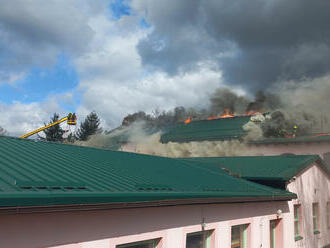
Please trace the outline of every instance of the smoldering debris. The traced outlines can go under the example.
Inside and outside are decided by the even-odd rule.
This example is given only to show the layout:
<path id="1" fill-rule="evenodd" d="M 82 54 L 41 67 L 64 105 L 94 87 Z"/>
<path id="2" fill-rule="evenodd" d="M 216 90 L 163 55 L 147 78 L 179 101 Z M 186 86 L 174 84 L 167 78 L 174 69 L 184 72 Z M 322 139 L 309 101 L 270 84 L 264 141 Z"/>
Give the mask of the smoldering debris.
<path id="1" fill-rule="evenodd" d="M 330 132 L 330 114 L 329 110 L 330 102 L 330 76 L 320 77 L 322 78 L 310 79 L 306 79 L 299 81 L 282 82 L 270 90 L 276 92 L 281 102 L 281 106 L 271 113 L 271 119 L 263 123 L 262 128 L 265 137 L 284 137 L 301 136 L 314 133 L 321 133 Z"/>
<path id="2" fill-rule="evenodd" d="M 247 131 L 248 133 L 244 138 L 244 142 L 256 140 L 263 138 L 263 131 L 261 127 L 262 123 L 266 120 L 266 118 L 263 114 L 259 113 L 255 114 L 250 117 L 250 121 L 243 126 L 243 130 Z"/>

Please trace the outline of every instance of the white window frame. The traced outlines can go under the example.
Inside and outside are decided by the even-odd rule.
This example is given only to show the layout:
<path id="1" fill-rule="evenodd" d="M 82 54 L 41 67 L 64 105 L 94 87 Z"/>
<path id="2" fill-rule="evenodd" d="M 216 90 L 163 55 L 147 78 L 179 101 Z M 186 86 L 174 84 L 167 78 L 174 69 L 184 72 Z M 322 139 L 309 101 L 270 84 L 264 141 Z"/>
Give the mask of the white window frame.
<path id="1" fill-rule="evenodd" d="M 232 228 L 235 227 L 240 227 L 240 232 L 242 228 L 244 228 L 243 231 L 243 246 L 240 247 L 243 248 L 248 248 L 248 232 L 249 224 L 238 224 L 240 225 L 235 225 L 231 226 L 231 230 L 230 230 L 232 234 Z M 231 248 L 232 246 L 232 237 L 231 235 L 230 242 Z"/>
<path id="2" fill-rule="evenodd" d="M 156 239 L 146 240 L 140 241 L 129 243 L 127 243 L 116 245 L 116 248 L 129 248 L 134 245 L 137 245 L 150 242 L 154 242 L 152 244 L 152 248 L 158 248 L 158 244 L 159 244 L 161 239 L 160 238 Z"/>
<path id="3" fill-rule="evenodd" d="M 312 212 L 313 226 L 313 230 L 314 234 L 319 234 L 320 232 L 320 211 L 319 204 L 318 202 L 314 202 L 312 205 Z"/>
<path id="4" fill-rule="evenodd" d="M 212 233 L 214 232 L 213 228 L 212 230 L 207 230 L 195 232 L 190 233 L 186 233 L 186 241 L 189 235 L 190 236 L 197 235 L 205 233 L 207 235 L 206 238 L 206 244 L 205 248 L 213 248 L 211 247 L 211 243 Z M 187 247 L 187 242 L 186 245 Z"/>
<path id="5" fill-rule="evenodd" d="M 295 204 L 293 205 L 294 223 L 294 235 L 295 241 L 301 240 L 302 238 L 302 205 L 300 204 Z M 296 227 L 296 225 L 298 229 L 297 231 Z M 296 224 L 297 222 L 297 225 Z"/>
<path id="6" fill-rule="evenodd" d="M 330 201 L 328 201 L 326 205 L 326 209 L 327 223 L 327 229 L 330 229 Z"/>

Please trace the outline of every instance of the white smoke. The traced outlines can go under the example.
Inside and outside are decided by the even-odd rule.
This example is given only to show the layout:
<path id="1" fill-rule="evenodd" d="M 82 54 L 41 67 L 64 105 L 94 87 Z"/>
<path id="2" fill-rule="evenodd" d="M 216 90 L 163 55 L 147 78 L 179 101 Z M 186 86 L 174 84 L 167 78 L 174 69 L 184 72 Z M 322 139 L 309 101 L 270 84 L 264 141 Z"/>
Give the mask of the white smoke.
<path id="1" fill-rule="evenodd" d="M 164 144 L 160 142 L 161 132 L 159 132 L 152 134 L 148 134 L 145 130 L 143 122 L 137 122 L 128 127 L 120 128 L 109 134 L 97 134 L 92 136 L 86 141 L 79 141 L 75 143 L 77 145 L 109 149 L 118 138 L 118 136 L 127 135 L 127 139 L 125 144 L 121 144 L 120 150 L 125 151 L 154 155 L 170 157 L 200 157 L 223 156 L 227 156 L 250 155 L 245 143 L 238 141 L 240 140 L 224 141 L 205 141 L 199 142 L 177 143 L 171 142 Z"/>
<path id="2" fill-rule="evenodd" d="M 272 91 L 277 92 L 284 107 L 279 110 L 285 115 L 285 119 L 291 123 L 295 124 L 304 128 L 308 128 L 308 132 L 330 132 L 330 114 L 329 110 L 330 102 L 330 75 L 313 79 L 304 79 L 300 81 L 288 81 L 277 85 Z"/>
<path id="3" fill-rule="evenodd" d="M 165 144 L 159 143 L 160 137 L 160 133 L 158 133 L 150 136 L 146 136 L 142 139 L 136 144 L 136 152 L 154 155 L 164 156 L 171 157 L 202 157 L 225 156 L 229 156 L 248 155 L 249 152 L 245 144 L 237 140 L 227 141 L 212 141 L 192 142 L 182 143 L 170 142 Z"/>

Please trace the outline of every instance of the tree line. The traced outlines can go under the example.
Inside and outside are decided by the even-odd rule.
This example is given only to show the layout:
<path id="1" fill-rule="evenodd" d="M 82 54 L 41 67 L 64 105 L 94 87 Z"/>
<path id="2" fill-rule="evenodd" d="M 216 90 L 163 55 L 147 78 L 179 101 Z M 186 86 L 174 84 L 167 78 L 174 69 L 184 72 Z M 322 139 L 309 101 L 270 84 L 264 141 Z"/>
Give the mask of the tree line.
<path id="1" fill-rule="evenodd" d="M 51 127 L 43 131 L 45 137 L 38 135 L 38 138 L 41 140 L 56 142 L 62 142 L 66 141 L 67 142 L 72 143 L 76 141 L 85 141 L 89 138 L 88 137 L 94 134 L 102 132 L 102 128 L 100 126 L 100 120 L 97 114 L 94 111 L 87 115 L 87 117 L 80 124 L 80 125 L 78 129 L 75 133 L 71 133 L 65 138 L 63 137 L 66 131 L 58 124 Z M 47 125 L 55 122 L 59 120 L 59 114 L 56 113 L 55 112 L 51 118 L 49 123 L 44 123 L 44 125 Z"/>

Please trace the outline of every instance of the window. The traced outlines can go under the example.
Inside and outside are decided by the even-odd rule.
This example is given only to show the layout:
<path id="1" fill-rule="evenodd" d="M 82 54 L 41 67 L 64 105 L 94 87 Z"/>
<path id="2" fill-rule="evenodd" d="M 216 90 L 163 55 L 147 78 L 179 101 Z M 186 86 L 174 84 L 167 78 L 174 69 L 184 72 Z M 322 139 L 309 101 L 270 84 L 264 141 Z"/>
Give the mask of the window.
<path id="1" fill-rule="evenodd" d="M 191 233 L 187 234 L 186 241 L 186 248 L 211 248 L 211 237 L 212 231 L 201 231 L 203 232 L 199 232 Z"/>
<path id="2" fill-rule="evenodd" d="M 301 205 L 297 204 L 295 205 L 294 206 L 294 228 L 295 240 L 297 241 L 302 239 L 301 233 L 302 235 L 301 229 L 302 225 L 301 224 Z"/>
<path id="3" fill-rule="evenodd" d="M 231 231 L 231 248 L 247 248 L 247 231 L 248 225 L 246 224 L 247 225 L 242 225 L 232 226 Z"/>
<path id="4" fill-rule="evenodd" d="M 330 202 L 327 202 L 326 208 L 327 220 L 327 228 L 330 229 Z"/>
<path id="5" fill-rule="evenodd" d="M 153 239 L 155 240 L 150 240 L 138 242 L 131 243 L 119 245 L 115 247 L 117 248 L 157 248 L 158 242 L 159 244 L 160 239 Z"/>
<path id="6" fill-rule="evenodd" d="M 313 203 L 312 208 L 313 224 L 313 228 L 314 234 L 318 234 L 320 233 L 319 228 L 319 207 L 318 203 Z"/>
<path id="7" fill-rule="evenodd" d="M 276 231 L 275 233 L 276 226 L 276 222 L 274 221 L 270 221 L 270 248 L 275 248 L 276 246 L 275 242 L 276 240 Z"/>

